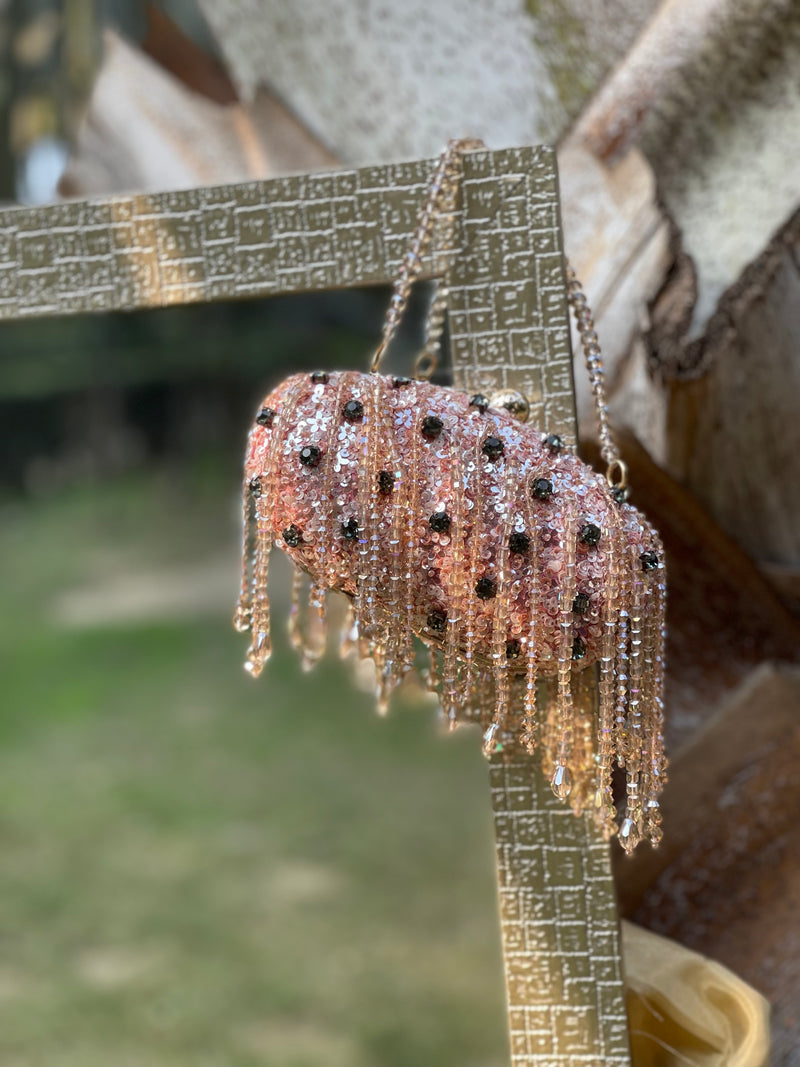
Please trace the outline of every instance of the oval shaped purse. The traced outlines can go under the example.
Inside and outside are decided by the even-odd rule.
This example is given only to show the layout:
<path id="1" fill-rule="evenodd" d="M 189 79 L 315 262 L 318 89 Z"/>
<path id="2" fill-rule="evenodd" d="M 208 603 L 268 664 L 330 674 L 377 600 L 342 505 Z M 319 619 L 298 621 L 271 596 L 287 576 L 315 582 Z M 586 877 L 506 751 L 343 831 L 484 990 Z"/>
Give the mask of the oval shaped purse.
<path id="1" fill-rule="evenodd" d="M 322 615 L 326 589 L 341 592 L 351 601 L 350 643 L 376 663 L 379 705 L 385 708 L 391 690 L 416 663 L 420 642 L 431 651 L 431 676 L 448 723 L 482 719 L 485 752 L 518 741 L 531 751 L 538 745 L 554 791 L 578 811 L 591 810 L 608 835 L 617 828 L 612 791 L 613 763 L 626 768 L 626 800 L 619 841 L 630 850 L 642 835 L 657 843 L 661 835 L 658 799 L 665 771 L 662 709 L 665 579 L 663 551 L 656 531 L 627 501 L 624 470 L 608 428 L 602 386 L 602 367 L 590 312 L 574 275 L 569 275 L 568 296 L 576 313 L 600 414 L 601 446 L 610 471 L 603 477 L 565 448 L 559 436 L 523 424 L 508 397 L 492 401 L 413 379 L 347 371 L 292 375 L 265 398 L 249 435 L 244 478 L 245 556 L 236 627 L 253 633 L 246 666 L 258 676 L 269 654 L 268 560 L 273 546 L 283 550 L 310 580 L 312 606 Z M 374 368 L 396 328 L 428 238 L 423 210 L 420 228 L 400 274 Z M 433 181 L 427 216 L 444 188 L 454 208 L 459 144 L 444 155 Z M 440 289 L 432 309 L 424 358 L 426 374 L 435 365 L 445 297 Z M 305 639 L 307 661 L 317 658 L 319 638 Z M 303 643 L 294 604 L 293 627 L 299 646 Z"/>

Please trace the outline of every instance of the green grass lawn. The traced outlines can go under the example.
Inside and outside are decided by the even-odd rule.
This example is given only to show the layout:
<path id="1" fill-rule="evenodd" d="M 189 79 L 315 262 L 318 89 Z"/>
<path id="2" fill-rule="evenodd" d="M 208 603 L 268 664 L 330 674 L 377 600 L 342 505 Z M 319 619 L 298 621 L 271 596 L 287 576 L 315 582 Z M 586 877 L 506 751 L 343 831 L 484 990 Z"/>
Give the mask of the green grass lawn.
<path id="1" fill-rule="evenodd" d="M 488 793 L 477 737 L 466 732 L 443 740 L 430 705 L 401 704 L 383 721 L 335 658 L 306 676 L 283 646 L 255 684 L 241 668 L 246 642 L 229 627 L 237 564 L 235 501 L 219 473 L 196 470 L 192 476 L 156 474 L 27 504 L 8 502 L 0 508 L 2 705 L 0 716 L 0 1063 L 4 1067 L 415 1067 L 495 1067 L 507 1062 Z M 69 592 L 162 573 L 222 554 L 228 544 L 232 558 L 230 604 L 181 616 L 162 611 L 133 620 L 115 617 L 113 599 L 106 620 L 67 625 L 58 606 Z"/>

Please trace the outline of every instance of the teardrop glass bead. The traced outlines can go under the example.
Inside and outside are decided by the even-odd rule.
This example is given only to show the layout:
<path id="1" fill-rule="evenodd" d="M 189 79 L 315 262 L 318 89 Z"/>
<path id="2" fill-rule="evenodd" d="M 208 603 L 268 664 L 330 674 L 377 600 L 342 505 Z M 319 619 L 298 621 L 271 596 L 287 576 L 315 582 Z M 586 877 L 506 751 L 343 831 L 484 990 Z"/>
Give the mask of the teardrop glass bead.
<path id="1" fill-rule="evenodd" d="M 499 728 L 497 723 L 492 723 L 487 729 L 484 734 L 483 743 L 483 751 L 485 756 L 491 756 L 496 751 L 498 746 L 496 738 Z"/>
<path id="2" fill-rule="evenodd" d="M 620 843 L 627 853 L 631 854 L 639 842 L 640 838 L 640 832 L 637 824 L 633 819 L 626 817 L 622 822 L 619 833 L 619 839 Z"/>
<path id="3" fill-rule="evenodd" d="M 557 765 L 551 780 L 551 785 L 553 792 L 558 799 L 567 799 L 571 793 L 572 787 L 572 777 L 568 768 L 563 765 Z"/>

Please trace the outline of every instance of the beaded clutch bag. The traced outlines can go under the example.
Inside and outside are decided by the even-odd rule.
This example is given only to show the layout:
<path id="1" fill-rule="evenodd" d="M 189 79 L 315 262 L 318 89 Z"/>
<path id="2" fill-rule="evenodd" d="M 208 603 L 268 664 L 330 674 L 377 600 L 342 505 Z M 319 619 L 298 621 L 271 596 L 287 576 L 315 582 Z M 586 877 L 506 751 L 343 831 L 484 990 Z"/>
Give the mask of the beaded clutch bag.
<path id="1" fill-rule="evenodd" d="M 326 590 L 341 591 L 351 603 L 344 644 L 376 664 L 379 709 L 385 710 L 392 690 L 419 662 L 420 645 L 429 650 L 428 683 L 439 692 L 444 719 L 454 728 L 460 721 L 480 721 L 487 755 L 500 744 L 519 743 L 531 751 L 538 747 L 554 792 L 578 811 L 591 811 L 607 836 L 616 832 L 628 852 L 644 837 L 657 845 L 661 834 L 658 798 L 665 778 L 663 739 L 664 554 L 656 531 L 627 501 L 626 472 L 608 428 L 599 348 L 585 297 L 570 271 L 566 291 L 578 323 L 599 414 L 601 449 L 609 470 L 600 475 L 567 449 L 559 437 L 525 424 L 526 399 L 517 395 L 471 396 L 427 382 L 437 361 L 447 286 L 440 283 L 429 316 L 426 342 L 413 379 L 378 374 L 379 361 L 395 332 L 439 212 L 451 228 L 464 142 L 453 142 L 440 160 L 412 243 L 395 286 L 382 339 L 369 374 L 350 371 L 293 375 L 265 398 L 250 433 L 244 476 L 245 551 L 235 626 L 253 635 L 245 667 L 258 676 L 270 653 L 268 566 L 273 547 L 286 551 L 297 569 L 289 629 L 309 664 L 322 652 Z M 625 797 L 620 821 L 613 802 L 613 766 L 625 767 Z M 301 611 L 299 600 L 305 575 L 310 587 L 310 611 Z"/>

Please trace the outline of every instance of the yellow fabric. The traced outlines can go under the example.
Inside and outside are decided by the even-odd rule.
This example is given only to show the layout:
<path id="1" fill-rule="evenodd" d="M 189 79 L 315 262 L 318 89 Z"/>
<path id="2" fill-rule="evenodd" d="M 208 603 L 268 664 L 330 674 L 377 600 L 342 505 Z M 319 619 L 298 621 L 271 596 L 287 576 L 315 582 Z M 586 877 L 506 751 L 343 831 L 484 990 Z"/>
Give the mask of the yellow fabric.
<path id="1" fill-rule="evenodd" d="M 764 1067 L 769 1063 L 769 1007 L 766 999 L 724 967 L 671 941 L 629 923 L 623 923 L 622 944 L 628 994 L 628 1010 L 634 1067 Z"/>

